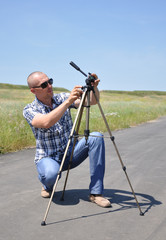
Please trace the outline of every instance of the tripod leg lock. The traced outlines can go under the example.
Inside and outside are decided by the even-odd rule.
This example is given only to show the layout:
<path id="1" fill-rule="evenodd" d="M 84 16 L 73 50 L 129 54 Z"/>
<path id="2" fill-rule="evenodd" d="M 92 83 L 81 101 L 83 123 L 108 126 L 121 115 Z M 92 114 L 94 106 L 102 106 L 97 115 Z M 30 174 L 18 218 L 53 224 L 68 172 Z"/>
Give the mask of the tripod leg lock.
<path id="1" fill-rule="evenodd" d="M 125 172 L 126 171 L 126 167 L 124 165 L 123 167 L 123 171 Z"/>
<path id="2" fill-rule="evenodd" d="M 90 133 L 90 130 L 86 129 L 88 130 L 84 130 L 84 134 L 85 138 L 88 138 Z"/>
<path id="3" fill-rule="evenodd" d="M 116 137 L 112 136 L 110 138 L 114 143 L 115 138 Z"/>
<path id="4" fill-rule="evenodd" d="M 61 177 L 62 170 L 58 172 L 57 175 L 58 177 L 58 174 L 60 179 Z"/>
<path id="5" fill-rule="evenodd" d="M 68 138 L 68 140 L 72 140 L 73 136 L 71 134 Z"/>

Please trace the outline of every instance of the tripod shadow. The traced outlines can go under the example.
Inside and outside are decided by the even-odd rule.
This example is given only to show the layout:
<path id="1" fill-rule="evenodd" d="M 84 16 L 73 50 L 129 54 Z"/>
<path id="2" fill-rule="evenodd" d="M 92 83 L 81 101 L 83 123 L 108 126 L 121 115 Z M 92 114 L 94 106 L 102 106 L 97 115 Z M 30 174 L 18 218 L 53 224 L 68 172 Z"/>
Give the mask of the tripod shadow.
<path id="1" fill-rule="evenodd" d="M 112 205 L 116 204 L 116 209 L 112 208 L 109 212 L 112 212 L 125 210 L 133 208 L 137 208 L 137 205 L 134 197 L 132 193 L 133 192 L 123 190 L 113 189 L 105 189 L 104 192 L 104 196 L 108 198 L 111 201 Z M 61 201 L 62 191 L 56 192 L 55 193 L 53 198 L 53 202 L 59 205 L 77 205 L 80 201 L 81 200 L 85 201 L 89 201 L 88 197 L 89 193 L 89 189 L 74 189 L 72 190 L 66 190 L 64 198 L 64 201 Z M 148 212 L 154 206 L 162 204 L 163 203 L 157 200 L 152 196 L 146 194 L 138 193 L 134 193 L 137 197 L 140 206 L 144 214 Z"/>
<path id="2" fill-rule="evenodd" d="M 117 211 L 121 211 L 133 208 L 137 208 L 137 204 L 136 203 L 133 195 L 132 192 L 127 191 L 123 190 L 113 189 L 105 189 L 104 194 L 104 196 L 108 198 L 111 202 L 113 206 L 113 208 L 112 208 L 104 209 L 104 211 L 86 215 L 82 216 L 74 217 L 46 224 L 49 225 L 61 223 L 62 223 L 70 221 L 74 221 L 80 219 L 104 215 L 112 213 Z M 89 190 L 87 189 L 75 189 L 71 190 L 66 190 L 65 195 L 64 201 L 61 201 L 60 199 L 62 195 L 62 191 L 56 192 L 55 193 L 53 198 L 53 202 L 56 204 L 61 205 L 77 205 L 80 201 L 81 200 L 85 201 L 89 201 L 88 198 Z M 135 193 L 138 199 L 140 207 L 141 207 L 142 211 L 144 214 L 148 212 L 154 206 L 162 204 L 163 203 L 157 200 L 152 196 L 145 194 L 139 193 Z M 114 204 L 119 207 L 114 208 Z"/>

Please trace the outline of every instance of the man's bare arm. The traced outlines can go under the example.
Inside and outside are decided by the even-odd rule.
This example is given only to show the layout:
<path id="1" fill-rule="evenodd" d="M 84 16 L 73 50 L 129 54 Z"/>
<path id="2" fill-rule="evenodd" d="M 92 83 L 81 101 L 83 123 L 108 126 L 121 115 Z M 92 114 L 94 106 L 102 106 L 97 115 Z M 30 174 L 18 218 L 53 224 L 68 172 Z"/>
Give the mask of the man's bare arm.
<path id="1" fill-rule="evenodd" d="M 57 122 L 58 122 L 65 112 L 70 105 L 80 97 L 82 93 L 81 86 L 76 86 L 71 92 L 71 93 L 68 99 L 66 100 L 59 106 L 47 114 L 40 114 L 40 113 L 35 116 L 32 121 L 32 125 L 37 128 L 48 128 L 52 126 Z"/>

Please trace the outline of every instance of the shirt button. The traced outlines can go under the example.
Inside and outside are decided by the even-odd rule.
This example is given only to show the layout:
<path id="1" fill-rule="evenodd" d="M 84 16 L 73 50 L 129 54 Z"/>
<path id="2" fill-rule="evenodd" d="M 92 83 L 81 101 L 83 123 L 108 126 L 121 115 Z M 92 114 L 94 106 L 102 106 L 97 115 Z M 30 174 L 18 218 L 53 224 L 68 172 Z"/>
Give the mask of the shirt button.
<path id="1" fill-rule="evenodd" d="M 55 136 L 59 136 L 59 132 L 57 131 L 55 131 Z"/>

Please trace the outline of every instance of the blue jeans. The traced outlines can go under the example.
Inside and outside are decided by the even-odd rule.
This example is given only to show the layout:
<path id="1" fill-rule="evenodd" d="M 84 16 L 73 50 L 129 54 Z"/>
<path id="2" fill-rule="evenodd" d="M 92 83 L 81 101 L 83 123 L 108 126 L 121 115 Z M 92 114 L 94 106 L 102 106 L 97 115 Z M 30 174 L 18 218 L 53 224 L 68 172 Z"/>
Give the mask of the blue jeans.
<path id="1" fill-rule="evenodd" d="M 76 167 L 79 165 L 89 156 L 90 164 L 90 183 L 89 187 L 91 195 L 92 194 L 102 194 L 104 188 L 103 183 L 105 168 L 105 147 L 104 140 L 101 136 L 103 135 L 97 132 L 94 132 L 90 135 L 99 136 L 101 137 L 97 137 L 89 136 L 87 142 L 87 144 L 85 138 L 82 138 L 75 146 L 72 162 L 71 169 Z M 54 183 L 55 183 L 60 166 L 60 163 L 48 157 L 44 158 L 43 158 L 36 164 L 38 173 L 39 175 L 39 179 L 43 185 L 46 190 L 52 190 Z M 70 155 L 66 157 L 63 167 L 62 171 L 64 171 L 68 169 L 69 159 L 70 161 Z"/>

